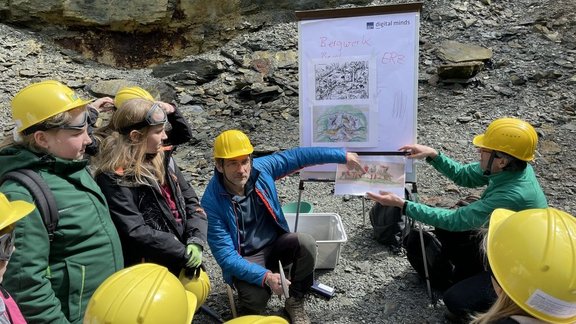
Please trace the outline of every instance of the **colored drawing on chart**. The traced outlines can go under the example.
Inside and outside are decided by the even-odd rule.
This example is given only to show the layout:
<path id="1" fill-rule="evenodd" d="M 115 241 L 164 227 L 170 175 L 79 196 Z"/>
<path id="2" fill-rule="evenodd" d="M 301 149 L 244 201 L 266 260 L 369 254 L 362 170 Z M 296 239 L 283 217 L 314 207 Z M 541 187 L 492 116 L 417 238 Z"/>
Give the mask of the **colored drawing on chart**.
<path id="1" fill-rule="evenodd" d="M 361 155 L 360 158 L 363 169 L 362 171 L 348 169 L 346 165 L 338 164 L 335 183 L 335 195 L 342 195 L 346 194 L 363 196 L 367 192 L 377 192 L 381 190 L 386 191 L 393 192 L 401 196 L 404 196 L 405 180 L 405 169 L 406 161 L 404 156 L 379 156 L 371 155 L 369 156 Z"/>
<path id="2" fill-rule="evenodd" d="M 369 107 L 366 105 L 338 105 L 334 106 L 317 106 L 313 107 L 312 119 L 313 121 L 313 142 L 320 145 L 324 143 L 334 143 L 344 146 L 350 146 L 351 143 L 363 144 L 368 142 L 369 134 L 369 124 L 368 120 L 369 112 Z"/>

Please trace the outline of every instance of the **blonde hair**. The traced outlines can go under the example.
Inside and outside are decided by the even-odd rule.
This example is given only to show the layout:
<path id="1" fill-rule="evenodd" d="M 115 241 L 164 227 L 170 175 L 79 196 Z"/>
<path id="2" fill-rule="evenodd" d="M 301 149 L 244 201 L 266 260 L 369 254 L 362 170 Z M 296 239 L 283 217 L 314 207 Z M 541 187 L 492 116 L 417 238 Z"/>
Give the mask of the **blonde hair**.
<path id="1" fill-rule="evenodd" d="M 0 149 L 10 146 L 20 146 L 34 152 L 41 152 L 45 153 L 50 154 L 47 150 L 37 144 L 34 138 L 34 133 L 26 135 L 21 132 L 17 133 L 14 133 L 12 137 L 9 136 L 4 138 L 4 139 L 0 144 Z M 44 124 L 47 129 L 57 128 L 61 126 L 69 124 L 73 118 L 73 114 L 71 112 L 78 110 L 86 110 L 85 106 L 81 106 L 55 115 L 39 123 L 32 125 Z"/>
<path id="2" fill-rule="evenodd" d="M 122 135 L 119 131 L 137 123 L 144 121 L 149 110 L 155 102 L 144 99 L 130 99 L 125 102 L 122 107 L 115 111 L 110 121 L 109 125 L 103 127 L 107 136 L 100 141 L 99 153 L 93 158 L 93 165 L 95 168 L 95 174 L 104 173 L 116 173 L 126 177 L 133 178 L 138 184 L 147 185 L 151 182 L 156 182 L 163 185 L 165 180 L 164 161 L 164 154 L 161 152 L 149 160 L 146 153 L 147 137 L 151 127 L 147 126 L 136 131 L 142 135 L 135 141 L 130 137 L 130 133 Z"/>
<path id="3" fill-rule="evenodd" d="M 492 323 L 500 319 L 506 318 L 515 315 L 521 315 L 525 316 L 532 317 L 519 306 L 503 291 L 499 295 L 496 301 L 492 306 L 487 312 L 475 315 L 470 323 L 471 324 L 487 324 Z"/>
<path id="4" fill-rule="evenodd" d="M 516 315 L 530 316 L 519 306 L 502 290 L 500 290 L 496 301 L 487 312 L 474 315 L 470 324 L 488 324 L 501 319 Z M 489 266 L 487 255 L 488 248 L 488 228 L 487 227 L 479 229 L 478 235 L 482 235 L 483 239 L 481 245 L 481 251 L 483 252 L 485 265 Z M 497 283 L 496 279 L 493 277 L 493 281 Z"/>

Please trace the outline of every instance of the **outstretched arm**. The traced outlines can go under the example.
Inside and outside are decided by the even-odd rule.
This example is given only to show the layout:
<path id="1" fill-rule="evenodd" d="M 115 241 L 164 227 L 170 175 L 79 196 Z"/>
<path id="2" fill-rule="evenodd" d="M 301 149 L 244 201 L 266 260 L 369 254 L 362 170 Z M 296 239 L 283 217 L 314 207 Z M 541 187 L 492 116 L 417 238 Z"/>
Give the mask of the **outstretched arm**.
<path id="1" fill-rule="evenodd" d="M 409 144 L 411 145 L 406 145 L 399 148 L 400 151 L 404 151 L 410 153 L 406 156 L 409 158 L 419 159 L 423 159 L 429 157 L 433 159 L 437 156 L 438 156 L 438 151 L 430 147 L 418 144 Z"/>
<path id="2" fill-rule="evenodd" d="M 375 193 L 367 192 L 366 194 L 368 198 L 384 206 L 393 206 L 402 208 L 406 200 L 393 193 L 384 191 L 379 191 L 379 193 Z"/>

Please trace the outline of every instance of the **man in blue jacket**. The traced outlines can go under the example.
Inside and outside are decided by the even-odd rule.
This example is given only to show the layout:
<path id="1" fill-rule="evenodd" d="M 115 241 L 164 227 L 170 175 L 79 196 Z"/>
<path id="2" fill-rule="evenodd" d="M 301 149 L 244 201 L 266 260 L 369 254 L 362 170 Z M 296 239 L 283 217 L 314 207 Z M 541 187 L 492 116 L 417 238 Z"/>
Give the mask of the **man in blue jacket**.
<path id="1" fill-rule="evenodd" d="M 275 184 L 275 180 L 306 166 L 327 163 L 347 163 L 351 169 L 361 169 L 357 154 L 337 148 L 296 148 L 266 156 L 252 159 L 253 147 L 245 134 L 237 130 L 229 130 L 220 134 L 216 139 L 214 145 L 214 154 L 216 170 L 203 196 L 201 203 L 208 216 L 208 243 L 215 258 L 222 269 L 224 280 L 229 284 L 234 285 L 238 292 L 240 312 L 246 314 L 258 314 L 264 311 L 271 294 L 281 295 L 283 293 L 278 266 L 278 259 L 285 265 L 292 264 L 289 276 L 289 297 L 285 303 L 285 308 L 293 323 L 311 323 L 304 309 L 304 296 L 308 293 L 313 282 L 313 273 L 317 250 L 316 243 L 313 237 L 304 233 L 291 233 L 282 211 Z"/>

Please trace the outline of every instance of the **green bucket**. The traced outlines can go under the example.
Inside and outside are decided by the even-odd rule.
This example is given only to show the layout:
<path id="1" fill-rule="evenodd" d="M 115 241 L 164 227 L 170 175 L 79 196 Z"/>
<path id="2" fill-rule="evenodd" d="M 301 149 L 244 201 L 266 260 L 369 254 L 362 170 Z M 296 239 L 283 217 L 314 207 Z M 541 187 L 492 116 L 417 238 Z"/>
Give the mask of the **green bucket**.
<path id="1" fill-rule="evenodd" d="M 297 212 L 298 202 L 289 202 L 282 206 L 282 209 L 284 213 L 295 213 Z M 300 204 L 300 208 L 299 213 L 312 213 L 313 211 L 313 207 L 311 203 L 305 201 L 301 201 Z"/>

